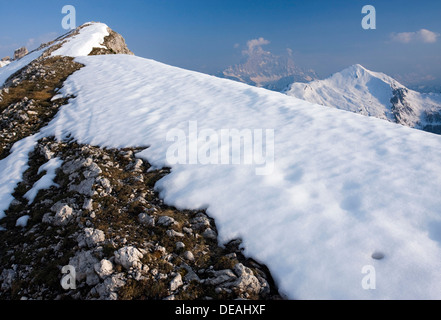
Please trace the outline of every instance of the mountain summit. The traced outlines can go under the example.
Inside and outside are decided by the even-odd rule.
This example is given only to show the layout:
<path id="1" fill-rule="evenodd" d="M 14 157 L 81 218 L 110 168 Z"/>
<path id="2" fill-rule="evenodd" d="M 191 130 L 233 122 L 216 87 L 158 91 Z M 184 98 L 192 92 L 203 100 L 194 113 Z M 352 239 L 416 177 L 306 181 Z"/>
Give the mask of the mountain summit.
<path id="1" fill-rule="evenodd" d="M 260 48 L 246 52 L 246 58 L 243 63 L 229 67 L 221 73 L 221 77 L 276 91 L 281 91 L 294 82 L 308 82 L 317 78 L 316 73 L 312 70 L 305 70 L 296 65 L 290 53 L 286 56 L 278 56 Z"/>
<path id="2" fill-rule="evenodd" d="M 307 83 L 293 83 L 284 93 L 311 102 L 382 119 L 431 132 L 441 134 L 441 94 L 429 93 L 420 93 L 409 89 L 391 77 L 383 73 L 371 71 L 358 64 L 347 68 L 323 80 L 317 80 Z"/>

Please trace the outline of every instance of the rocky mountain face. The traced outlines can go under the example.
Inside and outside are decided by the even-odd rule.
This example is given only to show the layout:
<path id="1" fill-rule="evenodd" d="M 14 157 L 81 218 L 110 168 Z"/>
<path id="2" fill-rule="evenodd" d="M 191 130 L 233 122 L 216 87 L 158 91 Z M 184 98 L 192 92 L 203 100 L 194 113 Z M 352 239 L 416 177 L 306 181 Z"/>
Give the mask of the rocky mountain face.
<path id="1" fill-rule="evenodd" d="M 294 83 L 284 92 L 288 95 L 319 104 L 378 118 L 434 133 L 441 134 L 441 94 L 416 92 L 407 88 L 394 79 L 382 73 L 371 71 L 360 65 L 354 65 L 323 80 L 316 80 L 309 83 Z"/>
<path id="2" fill-rule="evenodd" d="M 8 56 L 5 57 L 0 60 L 0 68 L 5 66 L 15 60 L 18 60 L 25 56 L 29 53 L 26 47 L 22 47 L 14 51 L 14 58 L 12 59 Z"/>
<path id="3" fill-rule="evenodd" d="M 26 47 L 22 47 L 14 51 L 14 60 L 16 60 L 20 59 L 29 53 L 28 52 L 28 51 Z"/>
<path id="4" fill-rule="evenodd" d="M 318 78 L 316 73 L 312 70 L 304 70 L 295 64 L 291 56 L 278 56 L 263 50 L 256 50 L 248 54 L 246 60 L 241 64 L 229 67 L 219 75 L 225 78 L 276 91 L 282 91 L 289 85 L 294 82 L 308 82 Z"/>
<path id="5" fill-rule="evenodd" d="M 20 48 L 15 50 L 14 53 L 14 58 L 12 59 L 8 56 L 1 59 L 0 62 L 0 68 L 5 66 L 15 60 L 18 60 L 25 56 L 29 53 L 26 47 L 22 47 Z"/>
<path id="6" fill-rule="evenodd" d="M 48 137 L 39 140 L 29 156 L 28 167 L 13 194 L 14 199 L 0 222 L 0 299 L 274 299 L 280 298 L 269 270 L 252 259 L 243 255 L 243 248 L 239 239 L 222 246 L 218 243 L 216 224 L 203 210 L 183 211 L 165 205 L 154 188 L 156 181 L 168 174 L 169 169 L 149 170 L 151 164 L 135 156 L 143 148 L 107 149 L 79 143 L 71 138 L 61 141 Z M 56 93 L 68 76 L 84 67 L 69 56 L 51 56 L 86 25 L 42 47 L 45 51 L 41 56 L 9 77 L 0 90 L 0 145 L 1 159 L 6 158 L 16 142 L 39 131 L 54 118 L 59 108 L 67 102 L 68 98 L 57 99 Z M 132 54 L 121 35 L 110 30 L 101 47 L 93 48 L 89 54 Z M 64 290 L 60 283 L 63 277 L 62 268 L 67 265 L 74 266 L 76 273 L 76 289 Z"/>

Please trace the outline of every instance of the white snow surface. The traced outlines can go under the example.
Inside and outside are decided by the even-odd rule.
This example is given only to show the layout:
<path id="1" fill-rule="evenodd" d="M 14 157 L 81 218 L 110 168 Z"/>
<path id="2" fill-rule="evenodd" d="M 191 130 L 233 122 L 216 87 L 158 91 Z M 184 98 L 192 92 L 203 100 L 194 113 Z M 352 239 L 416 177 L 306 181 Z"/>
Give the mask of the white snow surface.
<path id="1" fill-rule="evenodd" d="M 28 201 L 29 204 L 32 204 L 35 198 L 40 190 L 48 189 L 52 186 L 59 186 L 53 181 L 56 176 L 56 170 L 62 165 L 63 161 L 58 158 L 53 158 L 39 168 L 37 174 L 44 172 L 46 172 L 44 176 L 42 176 L 24 196 Z"/>
<path id="2" fill-rule="evenodd" d="M 30 218 L 30 216 L 28 215 L 27 215 L 20 217 L 16 222 L 16 226 L 25 227 L 27 226 L 28 221 Z"/>
<path id="3" fill-rule="evenodd" d="M 11 63 L 9 62 L 11 61 L 0 61 L 0 68 L 1 68 Z"/>
<path id="4" fill-rule="evenodd" d="M 156 184 L 166 203 L 182 208 L 206 208 L 209 215 L 215 218 L 221 244 L 241 236 L 247 254 L 268 266 L 281 291 L 292 299 L 441 299 L 441 198 L 441 137 L 377 119 L 316 105 L 278 93 L 219 78 L 180 69 L 142 58 L 124 55 L 77 57 L 78 62 L 86 65 L 67 79 L 61 93 L 75 96 L 68 105 L 63 106 L 54 120 L 39 133 L 16 143 L 7 158 L 0 161 L 0 210 L 5 210 L 12 199 L 11 193 L 27 166 L 27 155 L 40 137 L 54 135 L 60 140 L 70 134 L 80 142 L 109 147 L 151 146 L 138 154 L 157 168 L 171 166 L 172 172 Z M 197 121 L 198 129 L 275 129 L 275 166 L 272 175 L 256 176 L 255 165 L 234 165 L 170 164 L 166 157 L 167 150 L 173 142 L 166 141 L 166 134 L 177 127 L 188 132 L 189 121 Z M 376 269 L 376 290 L 366 290 L 362 288 L 363 268 L 369 264 Z M 374 252 L 385 254 L 381 261 L 371 258 Z"/>
<path id="5" fill-rule="evenodd" d="M 99 23 L 85 23 L 82 28 L 77 35 L 71 36 L 67 39 L 67 42 L 63 44 L 60 48 L 54 51 L 51 55 L 56 57 L 57 55 L 74 57 L 87 56 L 95 47 L 100 48 L 106 48 L 102 45 L 105 37 L 109 35 L 108 28 L 107 24 Z"/>
<path id="6" fill-rule="evenodd" d="M 36 134 L 36 135 L 28 137 L 17 142 L 13 146 L 10 151 L 10 155 L 0 161 L 0 220 L 6 216 L 4 212 L 9 206 L 13 199 L 12 193 L 17 185 L 22 179 L 22 174 L 29 168 L 28 161 L 28 155 L 34 148 L 39 138 L 44 137 L 40 134 Z"/>
<path id="7" fill-rule="evenodd" d="M 102 23 L 85 23 L 83 28 L 79 30 L 79 34 L 73 36 L 69 36 L 65 41 L 66 41 L 60 48 L 54 51 L 51 55 L 54 56 L 60 55 L 74 57 L 87 56 L 95 47 L 100 48 L 105 48 L 102 44 L 104 42 L 104 38 L 109 35 L 107 25 Z M 8 78 L 17 71 L 26 66 L 34 60 L 41 56 L 41 54 L 49 48 L 42 48 L 44 49 L 34 51 L 20 59 L 12 62 L 0 68 L 0 88 Z M 51 45 L 51 47 L 58 44 L 64 40 L 60 40 Z"/>
<path id="8" fill-rule="evenodd" d="M 41 49 L 43 50 L 37 50 L 32 52 L 18 60 L 13 61 L 0 69 L 0 86 L 1 88 L 4 84 L 4 83 L 10 76 L 30 63 L 34 60 L 41 56 L 45 49 Z"/>
<path id="9" fill-rule="evenodd" d="M 316 80 L 309 83 L 293 83 L 285 93 L 290 96 L 293 96 L 314 103 L 357 113 L 367 116 L 371 116 L 390 121 L 395 122 L 394 116 L 391 110 L 392 105 L 390 100 L 393 96 L 393 90 L 399 88 L 405 88 L 407 91 L 406 100 L 412 108 L 413 114 L 403 114 L 405 121 L 409 126 L 420 128 L 426 124 L 423 112 L 426 111 L 441 110 L 441 94 L 429 93 L 421 93 L 408 89 L 397 81 L 383 73 L 371 71 L 358 64 L 347 68 L 340 72 L 334 74 L 329 78 L 322 80 Z"/>

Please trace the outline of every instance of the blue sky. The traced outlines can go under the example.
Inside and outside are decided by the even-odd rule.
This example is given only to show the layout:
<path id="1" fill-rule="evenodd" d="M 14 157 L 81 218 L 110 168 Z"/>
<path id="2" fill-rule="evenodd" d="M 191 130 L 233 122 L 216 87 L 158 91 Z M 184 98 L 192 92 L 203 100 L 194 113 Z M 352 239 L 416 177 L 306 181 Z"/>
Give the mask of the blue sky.
<path id="1" fill-rule="evenodd" d="M 315 69 L 323 78 L 357 62 L 372 70 L 384 72 L 407 84 L 426 83 L 441 85 L 441 0 L 334 0 L 330 1 L 310 0 L 261 1 L 239 0 L 128 0 L 124 1 L 106 0 L 94 0 L 58 1 L 54 0 L 34 1 L 23 0 L 7 1 L 0 0 L 0 57 L 12 54 L 14 49 L 23 45 L 33 48 L 40 44 L 66 32 L 61 28 L 61 8 L 68 4 L 76 6 L 77 25 L 90 21 L 104 22 L 124 36 L 129 47 L 137 55 L 185 68 L 213 74 L 241 60 L 247 41 L 261 37 L 271 42 L 263 48 L 276 54 L 284 54 L 288 48 L 293 50 L 295 61 L 303 67 Z M 375 6 L 377 15 L 377 30 L 365 30 L 361 28 L 362 7 L 369 4 Z"/>

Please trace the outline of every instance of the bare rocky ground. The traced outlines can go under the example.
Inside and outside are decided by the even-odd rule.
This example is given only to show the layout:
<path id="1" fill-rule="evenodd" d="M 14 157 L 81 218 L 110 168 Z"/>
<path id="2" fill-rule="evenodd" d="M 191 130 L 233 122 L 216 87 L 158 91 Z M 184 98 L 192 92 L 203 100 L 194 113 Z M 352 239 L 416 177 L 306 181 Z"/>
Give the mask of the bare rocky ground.
<path id="1" fill-rule="evenodd" d="M 109 149 L 78 143 L 71 138 L 61 142 L 49 137 L 40 140 L 29 158 L 29 166 L 13 195 L 14 199 L 0 225 L 0 299 L 271 299 L 281 299 L 268 268 L 245 256 L 239 238 L 223 245 L 218 243 L 215 221 L 203 211 L 179 210 L 164 204 L 154 189 L 155 183 L 170 171 L 166 168 L 150 171 L 150 164 L 135 155 L 143 148 Z M 38 131 L 50 121 L 67 99 L 51 100 L 66 78 L 83 66 L 66 57 L 49 57 L 52 47 L 40 58 L 10 77 L 0 93 L 0 159 L 7 157 L 14 143 Z M 31 204 L 25 195 L 47 172 L 38 169 L 55 157 L 62 161 L 50 188 L 40 191 Z M 112 31 L 106 42 L 108 50 L 93 50 L 93 54 L 130 53 L 121 37 Z M 62 269 L 66 265 L 73 265 L 76 271 L 76 289 L 64 290 L 61 285 Z M 26 226 L 17 225 L 17 219 L 28 217 Z"/>

